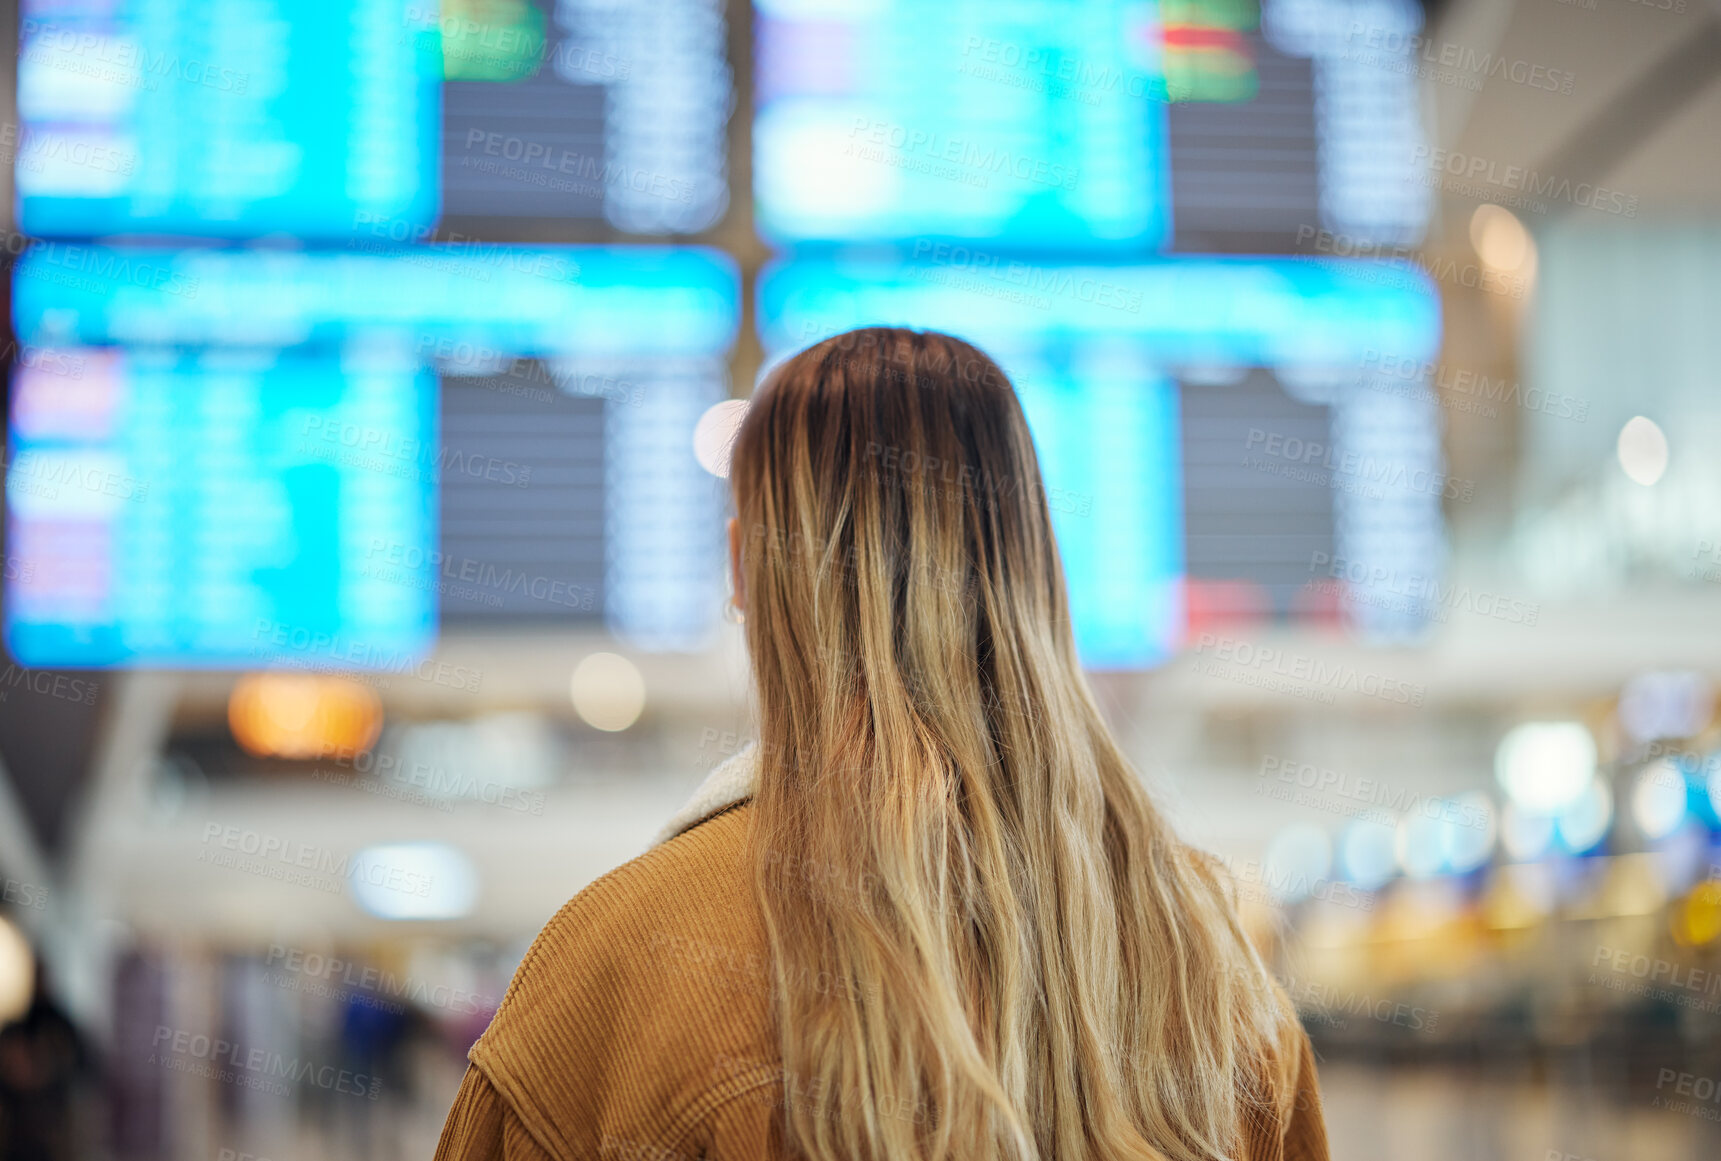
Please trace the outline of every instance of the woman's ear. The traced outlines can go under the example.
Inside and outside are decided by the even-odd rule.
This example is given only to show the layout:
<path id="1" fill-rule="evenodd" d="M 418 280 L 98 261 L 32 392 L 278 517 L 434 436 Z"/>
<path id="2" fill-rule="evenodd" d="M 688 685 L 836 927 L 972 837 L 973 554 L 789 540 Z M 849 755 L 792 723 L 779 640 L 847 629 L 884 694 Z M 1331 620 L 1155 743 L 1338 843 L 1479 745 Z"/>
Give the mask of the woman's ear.
<path id="1" fill-rule="evenodd" d="M 744 602 L 744 593 L 740 557 L 741 540 L 738 519 L 732 516 L 728 521 L 728 531 L 731 587 L 732 591 L 731 602 L 738 613 L 745 611 Z"/>

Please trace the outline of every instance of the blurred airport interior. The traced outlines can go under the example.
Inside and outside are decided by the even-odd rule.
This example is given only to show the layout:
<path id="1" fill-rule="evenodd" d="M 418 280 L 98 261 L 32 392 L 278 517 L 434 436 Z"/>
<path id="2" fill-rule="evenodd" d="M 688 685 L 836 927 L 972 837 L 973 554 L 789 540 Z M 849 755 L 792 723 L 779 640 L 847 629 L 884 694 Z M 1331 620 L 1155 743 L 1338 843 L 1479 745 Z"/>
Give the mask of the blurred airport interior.
<path id="1" fill-rule="evenodd" d="M 7 397 L 0 730 L 0 1158 L 251 1161 L 429 1157 L 473 1042 L 537 929 L 586 883 L 638 854 L 706 772 L 752 734 L 741 633 L 725 616 L 726 444 L 763 369 L 822 337 L 872 322 L 951 330 L 994 354 L 1015 380 L 1041 455 L 1083 659 L 1128 752 L 1188 838 L 1223 856 L 1318 1049 L 1335 1156 L 1343 1161 L 1683 1161 L 1721 1154 L 1721 388 L 1721 1 L 1682 0 L 20 0 L 0 123 L 13 216 L 4 234 Z"/>

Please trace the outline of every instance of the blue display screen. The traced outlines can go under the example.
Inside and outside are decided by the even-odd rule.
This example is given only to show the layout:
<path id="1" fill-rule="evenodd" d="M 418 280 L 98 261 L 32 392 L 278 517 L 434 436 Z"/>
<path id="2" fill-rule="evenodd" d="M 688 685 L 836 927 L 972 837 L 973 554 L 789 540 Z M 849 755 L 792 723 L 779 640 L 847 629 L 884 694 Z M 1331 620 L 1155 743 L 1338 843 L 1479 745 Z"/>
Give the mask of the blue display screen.
<path id="1" fill-rule="evenodd" d="M 386 335 L 425 363 L 453 352 L 528 355 L 543 353 L 705 355 L 727 351 L 739 317 L 738 280 L 732 262 L 714 251 L 663 247 L 526 247 L 468 243 L 405 248 L 381 243 L 371 253 L 160 249 L 51 242 L 32 246 L 14 272 L 13 315 L 19 336 L 37 344 L 338 345 L 356 336 L 372 342 Z"/>
<path id="2" fill-rule="evenodd" d="M 1140 668 L 1161 662 L 1178 648 L 1186 625 L 1185 445 L 1206 438 L 1183 427 L 1182 392 L 1265 367 L 1340 406 L 1368 366 L 1425 364 L 1437 351 L 1440 333 L 1439 302 L 1427 277 L 1408 265 L 1285 258 L 1174 258 L 1114 267 L 992 260 L 960 245 L 937 245 L 920 261 L 795 259 L 768 271 L 760 284 L 758 313 L 767 350 L 779 356 L 854 327 L 890 324 L 945 331 L 971 340 L 998 359 L 1015 385 L 1033 433 L 1069 590 L 1074 634 L 1085 665 L 1100 669 Z M 1436 468 L 1433 418 L 1403 399 L 1363 390 L 1339 441 L 1362 462 L 1387 464 L 1392 475 Z M 1357 559 L 1369 559 L 1377 541 L 1403 559 L 1421 560 L 1439 551 L 1438 509 L 1384 487 L 1378 495 L 1349 495 L 1337 518 L 1342 541 Z M 1246 439 L 1223 447 L 1208 487 L 1259 480 Z M 1381 405 L 1411 412 L 1385 423 L 1369 418 Z"/>
<path id="3" fill-rule="evenodd" d="M 435 5 L 401 0 L 209 0 L 164 4 L 133 0 L 102 4 L 26 0 L 19 30 L 18 105 L 22 132 L 16 169 L 22 228 L 33 236 L 90 237 L 124 234 L 178 234 L 225 237 L 283 234 L 312 239 L 351 237 L 367 216 L 427 229 L 438 217 L 442 64 Z"/>
<path id="4" fill-rule="evenodd" d="M 1066 580 L 1077 648 L 1086 666 L 1097 669 L 1136 669 L 1166 660 L 1182 632 L 1183 529 L 1178 398 L 1174 383 L 1161 376 L 1144 375 L 1138 360 L 1100 346 L 1012 359 L 1010 369 L 1035 442 Z"/>
<path id="5" fill-rule="evenodd" d="M 855 326 L 890 324 L 942 330 L 961 335 L 988 349 L 1033 345 L 1061 336 L 1126 338 L 1160 365 L 1208 363 L 1249 366 L 1355 367 L 1382 351 L 1414 363 L 1434 357 L 1440 334 L 1440 302 L 1428 275 L 1407 263 L 1251 257 L 1181 257 L 1106 267 L 1000 258 L 959 245 L 927 244 L 903 263 L 868 260 L 797 260 L 771 269 L 761 281 L 759 314 L 767 348 L 784 351 Z"/>
<path id="6" fill-rule="evenodd" d="M 1109 0 L 1092 2 L 899 1 L 818 11 L 800 3 L 762 2 L 757 5 L 754 174 L 760 232 L 774 240 L 895 240 L 919 235 L 1002 238 L 1041 249 L 1159 248 L 1169 226 L 1169 193 L 1156 5 Z"/>
<path id="7" fill-rule="evenodd" d="M 387 356 L 279 354 L 270 351 L 85 350 L 51 352 L 14 372 L 6 485 L 9 541 L 5 607 L 8 649 L 30 666 L 203 665 L 394 669 L 410 665 L 430 648 L 437 628 L 434 588 L 427 563 L 436 544 L 435 481 L 439 471 L 434 376 Z M 414 563 L 426 574 L 418 584 L 398 574 Z"/>
<path id="8" fill-rule="evenodd" d="M 602 523 L 590 548 L 616 598 L 596 609 L 620 635 L 652 647 L 681 648 L 700 638 L 717 609 L 719 506 L 691 451 L 697 417 L 723 394 L 723 364 L 739 315 L 737 276 L 727 260 L 710 252 L 655 248 L 444 246 L 379 248 L 375 253 L 158 249 L 54 243 L 35 244 L 14 269 L 14 326 L 32 356 L 14 368 L 9 440 L 6 635 L 14 657 L 34 666 L 296 666 L 398 670 L 432 647 L 441 608 L 480 609 L 566 581 L 566 565 L 545 557 L 541 541 L 572 536 L 563 515 L 593 509 Z M 465 525 L 452 567 L 439 517 L 451 489 Z M 460 433 L 443 438 L 439 395 L 461 382 Z M 541 600 L 525 611 L 564 610 Z"/>
<path id="9" fill-rule="evenodd" d="M 819 5 L 793 0 L 756 0 L 754 174 L 759 229 L 782 247 L 854 243 L 909 245 L 929 239 L 987 241 L 1003 252 L 1124 257 L 1162 253 L 1304 253 L 1328 230 L 1359 246 L 1406 246 L 1421 238 L 1430 194 L 1415 159 L 1422 139 L 1415 67 L 1406 57 L 1421 18 L 1418 6 L 1391 0 L 1176 0 L 889 0 Z M 1355 29 L 1379 33 L 1360 54 Z"/>

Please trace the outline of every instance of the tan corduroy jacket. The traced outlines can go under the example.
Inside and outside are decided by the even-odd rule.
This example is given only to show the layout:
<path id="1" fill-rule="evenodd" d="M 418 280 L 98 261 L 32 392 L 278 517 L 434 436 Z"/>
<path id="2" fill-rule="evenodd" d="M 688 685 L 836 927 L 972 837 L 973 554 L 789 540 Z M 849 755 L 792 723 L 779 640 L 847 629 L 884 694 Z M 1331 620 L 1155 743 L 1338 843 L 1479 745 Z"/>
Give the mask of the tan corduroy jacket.
<path id="1" fill-rule="evenodd" d="M 770 1017 L 766 937 L 754 893 L 748 846 L 750 753 L 718 769 L 650 851 L 593 883 L 559 911 L 527 952 L 492 1023 L 469 1053 L 470 1065 L 443 1131 L 436 1161 L 692 1161 L 699 1158 L 772 1161 L 785 1157 L 780 1126 L 784 1101 L 795 1097 L 784 1073 Z M 1307 1039 L 1299 1033 L 1297 1090 L 1285 1122 L 1249 1126 L 1246 1161 L 1326 1161 L 1328 1155 L 1313 1059 Z"/>

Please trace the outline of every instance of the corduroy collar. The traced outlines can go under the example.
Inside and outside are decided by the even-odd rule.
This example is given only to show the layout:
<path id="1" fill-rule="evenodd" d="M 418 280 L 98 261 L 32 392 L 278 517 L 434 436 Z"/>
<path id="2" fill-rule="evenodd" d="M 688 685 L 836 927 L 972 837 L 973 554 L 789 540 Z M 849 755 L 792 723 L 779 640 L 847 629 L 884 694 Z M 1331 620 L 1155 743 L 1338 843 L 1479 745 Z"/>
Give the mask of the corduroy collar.
<path id="1" fill-rule="evenodd" d="M 657 846 L 681 834 L 718 813 L 752 796 L 757 783 L 759 760 L 756 744 L 750 740 L 740 750 L 714 768 L 686 803 L 657 834 L 651 845 Z"/>

